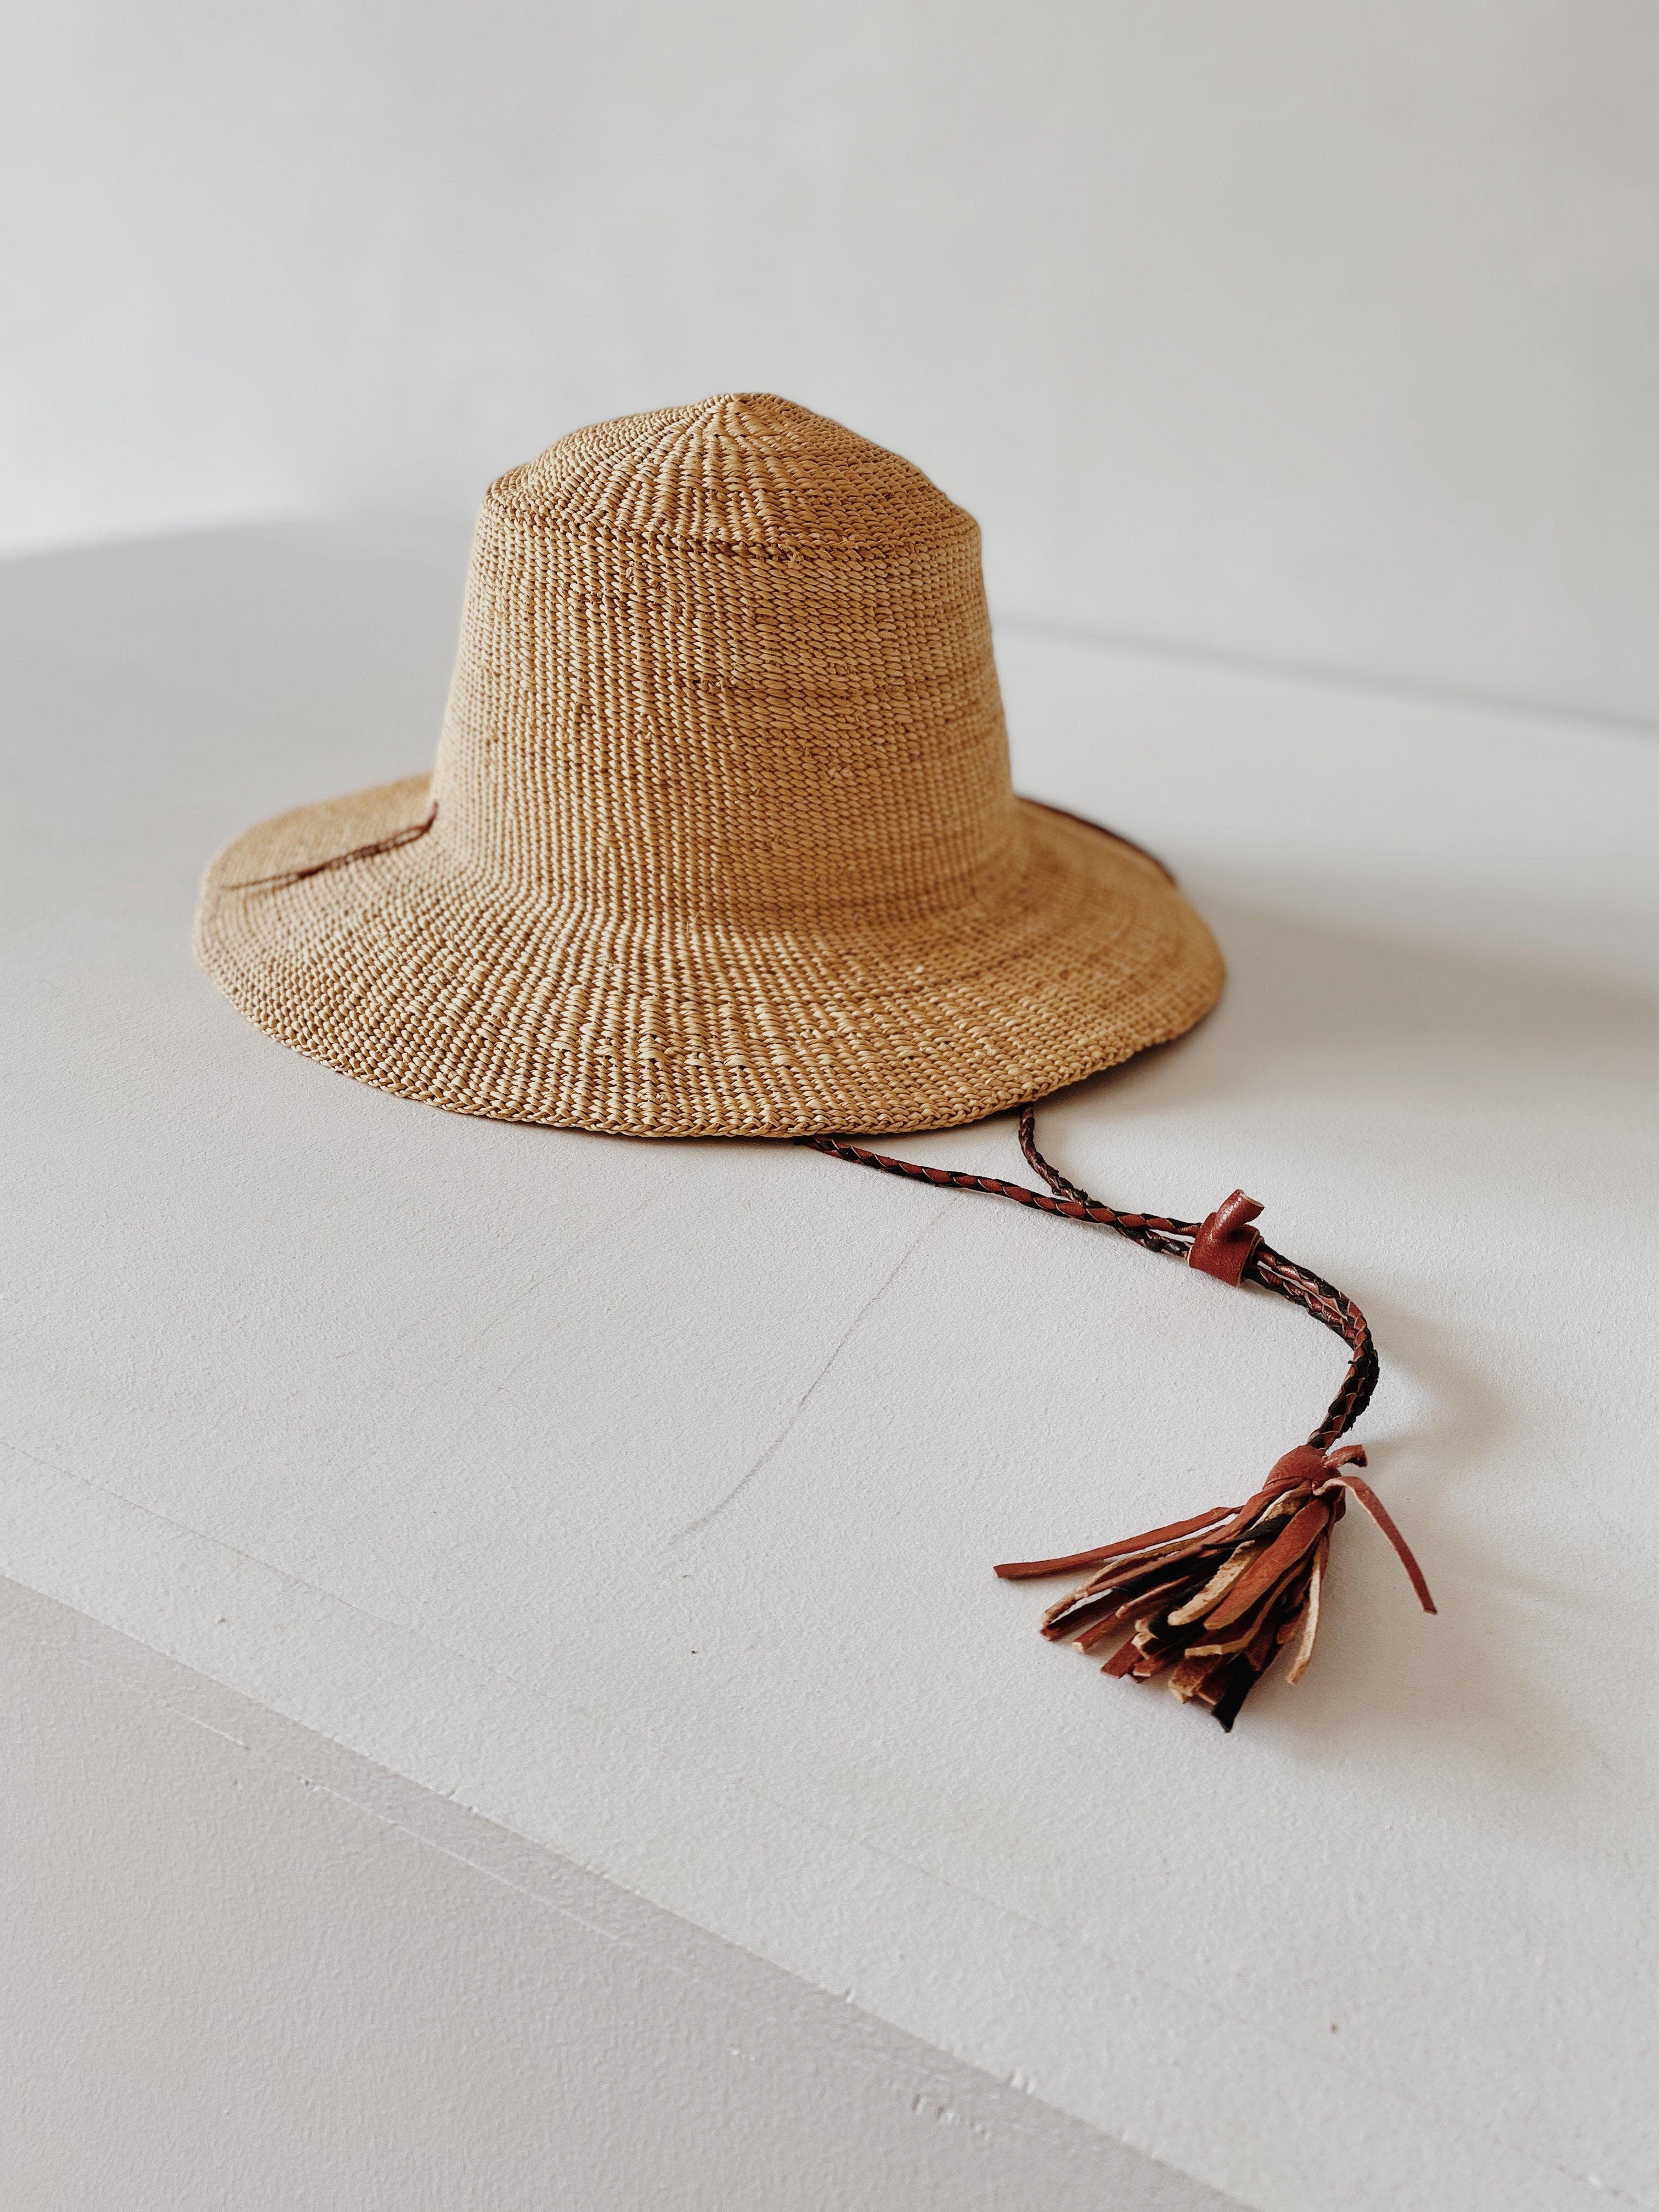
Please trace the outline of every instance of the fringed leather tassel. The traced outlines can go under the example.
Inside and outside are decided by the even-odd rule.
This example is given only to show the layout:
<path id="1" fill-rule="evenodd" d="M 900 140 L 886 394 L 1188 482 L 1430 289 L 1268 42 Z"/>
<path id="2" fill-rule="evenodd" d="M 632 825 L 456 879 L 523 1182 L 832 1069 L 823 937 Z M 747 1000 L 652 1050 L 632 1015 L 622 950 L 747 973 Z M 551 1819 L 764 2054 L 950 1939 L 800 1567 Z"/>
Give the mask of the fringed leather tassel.
<path id="1" fill-rule="evenodd" d="M 982 1191 L 1058 1216 L 1097 1224 L 1236 1285 L 1249 1283 L 1297 1304 L 1343 1339 L 1352 1353 L 1342 1386 L 1312 1437 L 1279 1459 L 1261 1488 L 1237 1510 L 1223 1507 L 1080 1554 L 998 1565 L 997 1575 L 1011 1579 L 1097 1570 L 1045 1614 L 1042 1633 L 1091 1652 L 1115 1644 L 1103 1672 L 1139 1680 L 1164 1680 L 1179 1699 L 1206 1706 L 1229 1731 L 1244 1700 L 1281 1651 L 1295 1644 L 1288 1680 L 1299 1680 L 1313 1652 L 1331 1533 L 1352 1495 L 1394 1545 L 1425 1611 L 1437 1610 L 1420 1569 L 1384 1507 L 1353 1468 L 1366 1463 L 1359 1446 L 1335 1447 L 1368 1405 L 1378 1376 L 1377 1357 L 1364 1315 L 1338 1290 L 1269 1248 L 1252 1225 L 1261 1208 L 1237 1191 L 1200 1224 L 1120 1212 L 1092 1199 L 1048 1163 L 1036 1146 L 1034 1104 L 1020 1109 L 1021 1151 L 1049 1187 L 1048 1194 L 1017 1183 L 902 1161 L 833 1136 L 797 1140 L 836 1157 L 935 1186 Z"/>
<path id="2" fill-rule="evenodd" d="M 1288 1680 L 1299 1680 L 1313 1653 L 1331 1533 L 1352 1493 L 1394 1544 L 1425 1611 L 1436 1610 L 1420 1569 L 1374 1492 L 1348 1468 L 1366 1463 L 1364 1450 L 1354 1445 L 1324 1452 L 1310 1445 L 1296 1448 L 1278 1461 L 1263 1487 L 1236 1511 L 1224 1507 L 1098 1549 L 1062 1559 L 1000 1565 L 995 1573 L 1011 1580 L 1097 1568 L 1091 1577 L 1051 1607 L 1044 1617 L 1043 1635 L 1091 1652 L 1110 1642 L 1118 1647 L 1102 1671 L 1143 1681 L 1164 1677 L 1177 1698 L 1205 1705 L 1228 1730 L 1250 1691 L 1287 1644 L 1296 1644 Z"/>

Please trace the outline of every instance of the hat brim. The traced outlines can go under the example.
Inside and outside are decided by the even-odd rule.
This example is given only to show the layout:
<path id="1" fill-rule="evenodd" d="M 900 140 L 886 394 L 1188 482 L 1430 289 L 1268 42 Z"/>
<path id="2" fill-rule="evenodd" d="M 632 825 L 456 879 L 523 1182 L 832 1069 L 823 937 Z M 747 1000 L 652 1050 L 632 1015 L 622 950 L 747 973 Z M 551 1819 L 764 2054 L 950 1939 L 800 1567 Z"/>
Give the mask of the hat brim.
<path id="1" fill-rule="evenodd" d="M 386 1091 L 467 1115 L 633 1135 L 788 1137 L 805 1133 L 908 1131 L 964 1124 L 1054 1091 L 1183 1033 L 1214 1005 L 1225 970 L 1211 933 L 1155 861 L 1109 833 L 1029 800 L 1019 800 L 1017 864 L 1002 883 L 966 908 L 907 926 L 766 928 L 692 922 L 671 933 L 659 923 L 565 905 L 482 874 L 449 844 L 442 819 L 417 841 L 283 885 L 238 887 L 325 860 L 422 821 L 429 781 L 422 775 L 280 815 L 238 836 L 209 868 L 196 921 L 198 957 L 234 1003 L 262 1029 L 295 1050 Z"/>

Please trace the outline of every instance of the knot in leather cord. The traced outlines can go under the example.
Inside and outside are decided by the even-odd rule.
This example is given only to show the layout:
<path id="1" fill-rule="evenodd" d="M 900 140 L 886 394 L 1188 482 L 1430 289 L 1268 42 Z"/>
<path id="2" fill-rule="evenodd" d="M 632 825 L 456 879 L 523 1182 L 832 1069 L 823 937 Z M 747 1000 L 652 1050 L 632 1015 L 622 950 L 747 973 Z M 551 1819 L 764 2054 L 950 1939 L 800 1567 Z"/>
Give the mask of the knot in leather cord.
<path id="1" fill-rule="evenodd" d="M 1334 1471 L 1331 1455 L 1316 1446 L 1304 1444 L 1287 1451 L 1274 1463 L 1263 1486 L 1264 1492 L 1275 1492 L 1283 1489 L 1316 1484 Z M 1363 1463 L 1363 1451 L 1358 1455 Z"/>
<path id="2" fill-rule="evenodd" d="M 1259 1232 L 1249 1225 L 1262 1212 L 1262 1206 L 1241 1190 L 1236 1190 L 1201 1222 L 1194 1236 L 1188 1264 L 1234 1286 L 1239 1285 L 1248 1264 L 1262 1241 Z"/>

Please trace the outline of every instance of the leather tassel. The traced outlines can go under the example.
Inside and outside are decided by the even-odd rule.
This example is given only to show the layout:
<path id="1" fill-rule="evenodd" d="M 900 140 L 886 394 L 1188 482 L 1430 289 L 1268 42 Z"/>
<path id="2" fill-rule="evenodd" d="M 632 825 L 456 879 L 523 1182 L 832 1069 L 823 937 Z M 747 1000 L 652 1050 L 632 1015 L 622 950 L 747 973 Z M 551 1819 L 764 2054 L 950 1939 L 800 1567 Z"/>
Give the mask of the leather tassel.
<path id="1" fill-rule="evenodd" d="M 1397 1552 L 1425 1611 L 1437 1610 L 1417 1561 L 1373 1492 L 1351 1468 L 1366 1462 L 1358 1445 L 1326 1451 L 1304 1444 L 1282 1455 L 1259 1491 L 1237 1509 L 1221 1508 L 1088 1552 L 1063 1558 L 999 1565 L 997 1575 L 1017 1580 L 1095 1568 L 1093 1575 L 1048 1610 L 1043 1635 L 1091 1652 L 1114 1645 L 1103 1672 L 1141 1681 L 1163 1680 L 1178 1699 L 1205 1706 L 1228 1731 L 1251 1690 L 1286 1647 L 1295 1646 L 1289 1680 L 1299 1680 L 1312 1655 L 1331 1534 L 1352 1495 L 1376 1521 Z"/>

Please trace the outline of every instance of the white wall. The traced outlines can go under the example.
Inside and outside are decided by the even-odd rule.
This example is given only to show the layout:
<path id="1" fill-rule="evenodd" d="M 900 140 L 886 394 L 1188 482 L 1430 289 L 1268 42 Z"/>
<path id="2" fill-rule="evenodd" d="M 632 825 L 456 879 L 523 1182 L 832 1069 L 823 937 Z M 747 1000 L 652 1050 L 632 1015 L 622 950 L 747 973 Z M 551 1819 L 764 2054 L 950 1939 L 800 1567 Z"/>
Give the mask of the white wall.
<path id="1" fill-rule="evenodd" d="M 14 0 L 0 159 L 10 222 L 0 538 L 19 547 L 321 501 L 448 508 L 574 422 L 736 386 L 780 388 L 908 452 L 981 517 L 1002 613 L 1637 717 L 1659 716 L 1659 11 L 1636 0 L 1406 0 L 1334 8 L 1298 0 L 1031 0 L 999 6 L 927 0 L 629 0 L 603 8 L 564 0 Z"/>

